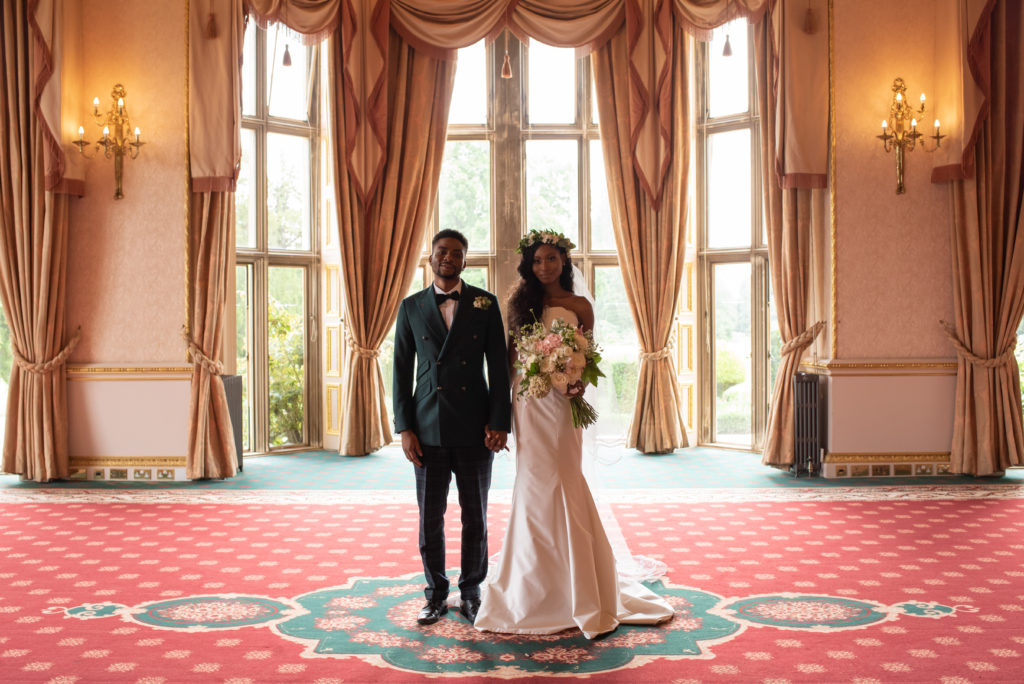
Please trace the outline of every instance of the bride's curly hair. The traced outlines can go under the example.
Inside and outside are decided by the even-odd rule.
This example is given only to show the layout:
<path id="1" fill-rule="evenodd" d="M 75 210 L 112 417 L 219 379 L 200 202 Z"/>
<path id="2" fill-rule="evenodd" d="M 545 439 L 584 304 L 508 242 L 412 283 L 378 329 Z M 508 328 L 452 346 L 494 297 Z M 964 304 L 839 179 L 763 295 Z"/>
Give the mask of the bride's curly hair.
<path id="1" fill-rule="evenodd" d="M 521 279 L 509 292 L 507 307 L 510 332 L 515 333 L 523 326 L 541 319 L 543 306 L 544 290 L 543 286 L 533 271 L 534 256 L 538 248 L 546 243 L 538 241 L 522 248 L 520 262 L 517 269 Z M 573 292 L 573 271 L 571 258 L 566 249 L 557 245 L 549 245 L 555 247 L 566 257 L 559 279 L 560 286 L 569 292 Z"/>

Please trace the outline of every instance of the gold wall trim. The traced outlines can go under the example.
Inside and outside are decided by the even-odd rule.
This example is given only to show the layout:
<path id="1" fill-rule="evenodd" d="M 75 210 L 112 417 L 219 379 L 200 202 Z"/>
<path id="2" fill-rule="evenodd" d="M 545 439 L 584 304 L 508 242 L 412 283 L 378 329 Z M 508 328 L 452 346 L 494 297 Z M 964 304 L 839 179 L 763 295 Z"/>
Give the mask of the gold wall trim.
<path id="1" fill-rule="evenodd" d="M 192 375 L 193 369 L 193 365 L 167 366 L 138 366 L 124 367 L 102 366 L 69 366 L 67 368 L 67 374 L 131 374 L 164 373 L 179 373 Z"/>
<path id="2" fill-rule="evenodd" d="M 948 463 L 950 459 L 950 452 L 913 452 L 891 453 L 851 453 L 834 452 L 825 454 L 823 463 L 914 463 L 929 462 Z"/>
<path id="3" fill-rule="evenodd" d="M 145 457 L 140 456 L 114 457 L 71 457 L 69 463 L 70 467 L 75 468 L 100 467 L 186 467 L 186 457 L 159 456 Z"/>
<path id="4" fill-rule="evenodd" d="M 831 258 L 830 269 L 831 299 L 830 328 L 831 358 L 838 358 L 838 321 L 837 266 L 837 188 L 835 80 L 834 0 L 828 0 L 828 22 L 829 26 L 828 43 L 829 133 L 830 153 L 829 157 L 830 219 L 830 242 Z"/>
<path id="5" fill-rule="evenodd" d="M 191 284 L 190 261 L 191 239 L 191 171 L 190 144 L 190 0 L 185 0 L 184 48 L 185 52 L 184 87 L 184 167 L 185 173 L 184 196 L 184 236 L 185 240 L 184 261 L 185 332 L 191 338 L 192 330 L 192 314 L 190 300 Z M 186 345 L 185 360 L 190 361 L 191 355 Z"/>
<path id="6" fill-rule="evenodd" d="M 327 384 L 325 394 L 325 412 L 326 416 L 325 427 L 325 433 L 331 435 L 340 435 L 340 431 L 339 416 L 337 415 L 340 399 L 340 385 L 336 384 Z"/>
<path id="7" fill-rule="evenodd" d="M 947 376 L 956 375 L 957 367 L 957 362 L 953 361 L 895 361 L 891 362 L 879 361 L 842 361 L 831 360 L 820 363 L 806 362 L 800 363 L 800 370 L 825 375 L 860 376 L 897 376 L 901 375 L 916 376 L 924 376 L 928 375 Z"/>

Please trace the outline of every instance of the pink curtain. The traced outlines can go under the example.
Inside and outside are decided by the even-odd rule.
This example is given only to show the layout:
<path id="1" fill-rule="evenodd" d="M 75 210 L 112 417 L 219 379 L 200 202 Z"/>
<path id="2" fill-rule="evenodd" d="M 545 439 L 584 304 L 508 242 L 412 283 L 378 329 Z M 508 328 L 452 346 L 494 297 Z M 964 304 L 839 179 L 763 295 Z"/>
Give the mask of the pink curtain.
<path id="1" fill-rule="evenodd" d="M 391 437 L 378 358 L 380 346 L 395 319 L 400 302 L 407 292 L 435 201 L 445 143 L 448 110 L 455 73 L 455 62 L 437 59 L 414 50 L 395 32 L 389 34 L 387 91 L 383 99 L 388 105 L 386 139 L 389 143 L 380 178 L 365 198 L 350 159 L 345 153 L 349 141 L 343 136 L 354 113 L 344 105 L 344 44 L 331 43 L 331 115 L 337 202 L 348 343 L 345 359 L 346 381 L 340 401 L 341 417 L 340 454 L 365 455 L 390 442 Z"/>
<path id="2" fill-rule="evenodd" d="M 1011 466 L 1024 465 L 1024 434 L 1018 364 L 1013 353 L 1016 342 L 1016 331 L 1024 312 L 1024 94 L 1024 6 L 1016 0 L 998 0 L 988 4 L 969 45 L 970 69 L 985 97 L 975 135 L 964 152 L 963 170 L 974 170 L 972 176 L 950 183 L 954 212 L 953 245 L 954 322 L 943 325 L 958 354 L 957 383 L 951 463 L 954 472 L 978 475 L 996 475 Z"/>
<path id="3" fill-rule="evenodd" d="M 67 340 L 64 326 L 68 223 L 68 197 L 63 191 L 81 191 L 81 183 L 67 180 L 59 129 L 52 124 L 54 112 L 59 113 L 60 101 L 43 103 L 43 94 L 60 67 L 52 48 L 60 36 L 61 16 L 51 1 L 3 3 L 0 42 L 0 107 L 4 111 L 0 119 L 0 297 L 11 333 L 12 348 L 16 362 L 10 374 L 2 470 L 38 482 L 68 477 L 68 446 L 65 362 L 78 339 L 77 332 Z"/>
<path id="4" fill-rule="evenodd" d="M 235 233 L 235 205 L 233 196 L 241 157 L 240 132 L 241 55 L 244 27 L 241 0 L 232 0 L 218 5 L 220 12 L 196 2 L 190 3 L 189 78 L 189 148 L 191 183 L 188 264 L 189 319 L 184 336 L 194 368 L 190 394 L 188 447 L 185 473 L 192 479 L 232 477 L 237 474 L 237 455 L 222 377 L 225 339 L 235 331 L 227 329 L 224 314 L 229 296 L 233 296 Z"/>
<path id="5" fill-rule="evenodd" d="M 827 89 L 821 88 L 807 89 L 806 84 L 827 83 L 827 33 L 823 25 L 828 16 L 826 3 L 778 3 L 755 27 L 755 57 L 758 100 L 761 119 L 762 179 L 770 273 L 782 343 L 781 358 L 773 389 L 762 457 L 763 464 L 784 467 L 794 463 L 794 442 L 792 381 L 805 351 L 824 328 L 824 321 L 813 321 L 809 297 L 813 235 L 822 230 L 825 218 L 823 195 L 826 184 L 827 134 Z M 810 33 L 804 30 L 807 11 L 816 12 L 821 27 Z M 814 112 L 814 117 L 799 118 L 795 102 L 805 113 Z M 821 59 L 798 59 L 817 54 Z"/>

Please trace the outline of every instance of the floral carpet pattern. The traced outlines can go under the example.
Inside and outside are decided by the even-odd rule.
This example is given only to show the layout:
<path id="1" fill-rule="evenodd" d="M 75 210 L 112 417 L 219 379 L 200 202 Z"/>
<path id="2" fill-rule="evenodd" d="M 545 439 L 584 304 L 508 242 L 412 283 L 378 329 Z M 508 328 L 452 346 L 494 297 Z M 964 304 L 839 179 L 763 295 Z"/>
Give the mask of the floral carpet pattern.
<path id="1" fill-rule="evenodd" d="M 152 602 L 133 607 L 107 602 L 45 611 L 79 619 L 114 618 L 152 628 L 187 632 L 226 631 L 265 626 L 284 638 L 305 645 L 305 658 L 360 658 L 413 673 L 510 677 L 542 673 L 550 675 L 607 672 L 643 665 L 662 657 L 714 659 L 713 646 L 740 637 L 748 625 L 825 632 L 859 629 L 905 616 L 938 618 L 976 610 L 972 607 L 912 601 L 891 605 L 844 597 L 816 595 L 782 594 L 726 599 L 700 590 L 654 582 L 647 585 L 675 608 L 674 618 L 656 627 L 623 625 L 605 637 L 589 642 L 576 629 L 548 635 L 505 635 L 479 632 L 467 620 L 453 616 L 426 627 L 417 624 L 423 581 L 422 575 L 396 579 L 359 579 L 346 586 L 323 589 L 290 600 L 232 594 L 187 597 Z"/>

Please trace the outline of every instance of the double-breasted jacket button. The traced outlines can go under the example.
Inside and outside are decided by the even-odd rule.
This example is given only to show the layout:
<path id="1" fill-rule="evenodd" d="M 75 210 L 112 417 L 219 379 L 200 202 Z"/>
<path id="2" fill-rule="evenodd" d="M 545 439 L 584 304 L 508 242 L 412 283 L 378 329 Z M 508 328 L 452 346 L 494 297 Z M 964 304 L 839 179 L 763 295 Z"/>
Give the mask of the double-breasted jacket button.
<path id="1" fill-rule="evenodd" d="M 438 385 L 437 388 L 438 391 L 442 391 L 443 389 L 444 388 L 440 385 Z"/>
<path id="2" fill-rule="evenodd" d="M 440 360 L 435 361 L 435 363 L 437 366 L 441 366 L 442 365 L 442 361 Z"/>
<path id="3" fill-rule="evenodd" d="M 420 338 L 425 341 L 429 339 L 428 336 L 424 335 Z"/>
<path id="4" fill-rule="evenodd" d="M 467 365 L 467 363 L 464 359 L 463 361 L 462 359 L 461 364 L 463 366 Z"/>

